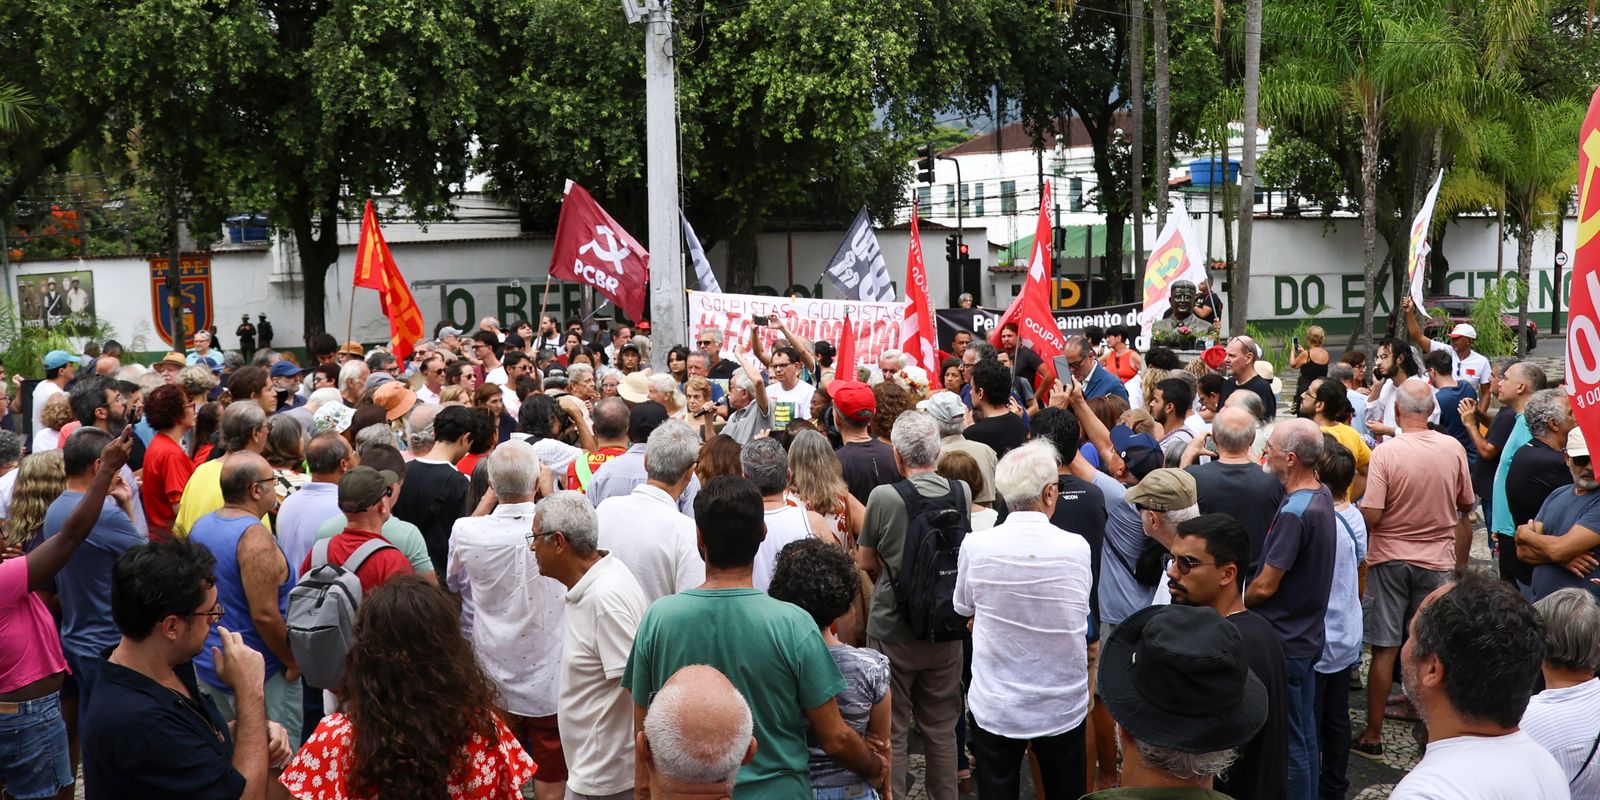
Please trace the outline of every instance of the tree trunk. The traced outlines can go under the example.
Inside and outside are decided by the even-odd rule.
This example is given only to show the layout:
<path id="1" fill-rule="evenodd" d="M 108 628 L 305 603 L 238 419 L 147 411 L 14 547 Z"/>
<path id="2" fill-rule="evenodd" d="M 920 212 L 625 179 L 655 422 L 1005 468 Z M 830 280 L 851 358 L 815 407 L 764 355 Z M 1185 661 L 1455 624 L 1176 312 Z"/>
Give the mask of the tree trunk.
<path id="1" fill-rule="evenodd" d="M 1131 137 L 1130 171 L 1131 205 L 1133 228 L 1133 241 L 1135 253 L 1141 255 L 1144 251 L 1143 222 L 1145 205 L 1143 191 L 1144 169 L 1144 117 L 1145 103 L 1144 80 L 1144 18 L 1145 8 L 1143 0 L 1130 0 L 1129 42 Z"/>
<path id="2" fill-rule="evenodd" d="M 1370 349 L 1373 339 L 1372 317 L 1377 289 L 1377 265 L 1375 261 L 1377 230 L 1377 175 L 1380 129 L 1375 98 L 1367 97 L 1362 118 L 1362 131 L 1361 142 L 1363 262 L 1363 307 L 1358 325 L 1352 337 L 1352 345 Z"/>
<path id="3" fill-rule="evenodd" d="M 1151 0 L 1153 15 L 1153 37 L 1156 95 L 1155 99 L 1156 111 L 1154 153 L 1156 226 L 1158 230 L 1164 227 L 1169 207 L 1170 147 L 1171 80 L 1169 58 L 1169 31 L 1166 0 Z"/>
<path id="4" fill-rule="evenodd" d="M 1262 12 L 1263 0 L 1247 0 L 1245 22 L 1245 58 L 1243 82 L 1243 131 L 1241 177 L 1238 210 L 1238 250 L 1233 269 L 1234 284 L 1231 288 L 1231 330 L 1234 335 L 1242 335 L 1249 319 L 1248 306 L 1253 236 L 1253 214 L 1256 160 L 1256 134 L 1258 122 Z"/>
<path id="5" fill-rule="evenodd" d="M 1519 299 L 1518 326 L 1514 333 L 1516 341 L 1515 353 L 1519 358 L 1526 356 L 1527 338 L 1523 331 L 1527 330 L 1528 318 L 1528 305 L 1530 293 L 1530 277 L 1534 236 L 1534 221 L 1530 215 L 1526 215 L 1519 228 L 1518 239 L 1517 271 L 1521 285 L 1519 289 Z"/>
<path id="6" fill-rule="evenodd" d="M 1125 226 L 1125 218 L 1119 214 L 1108 214 L 1106 224 L 1106 247 L 1105 256 L 1102 266 L 1102 273 L 1109 285 L 1109 296 L 1108 304 L 1116 304 L 1124 302 L 1125 295 L 1124 291 L 1123 266 L 1124 253 L 1122 243 Z"/>
<path id="7" fill-rule="evenodd" d="M 754 287 L 759 265 L 758 244 L 759 225 L 753 222 L 733 233 L 728 239 L 729 251 L 728 284 L 727 291 L 735 293 L 750 293 Z"/>
<path id="8" fill-rule="evenodd" d="M 290 228 L 295 238 L 298 259 L 301 266 L 303 314 L 303 334 L 307 341 L 314 334 L 326 332 L 326 277 L 331 266 L 338 259 L 338 235 L 337 198 L 325 201 L 319 221 L 320 235 L 313 228 L 312 209 L 309 204 L 295 204 L 286 210 Z"/>

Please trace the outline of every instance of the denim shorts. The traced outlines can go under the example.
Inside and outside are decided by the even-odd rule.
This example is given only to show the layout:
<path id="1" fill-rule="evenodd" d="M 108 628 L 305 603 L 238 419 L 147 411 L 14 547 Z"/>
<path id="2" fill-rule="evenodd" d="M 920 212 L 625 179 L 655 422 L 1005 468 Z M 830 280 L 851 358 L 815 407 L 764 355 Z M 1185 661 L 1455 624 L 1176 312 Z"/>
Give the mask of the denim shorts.
<path id="1" fill-rule="evenodd" d="M 6 712 L 0 712 L 0 778 L 5 782 L 7 795 L 24 800 L 53 797 L 61 788 L 72 785 L 73 779 L 69 757 L 67 731 L 61 714 L 58 691 L 38 699 L 17 703 L 17 713 L 7 713 L 11 704 L 6 704 Z"/>
<path id="2" fill-rule="evenodd" d="M 813 787 L 814 800 L 878 800 L 879 794 L 875 789 L 863 783 L 853 784 L 853 785 L 833 787 Z"/>

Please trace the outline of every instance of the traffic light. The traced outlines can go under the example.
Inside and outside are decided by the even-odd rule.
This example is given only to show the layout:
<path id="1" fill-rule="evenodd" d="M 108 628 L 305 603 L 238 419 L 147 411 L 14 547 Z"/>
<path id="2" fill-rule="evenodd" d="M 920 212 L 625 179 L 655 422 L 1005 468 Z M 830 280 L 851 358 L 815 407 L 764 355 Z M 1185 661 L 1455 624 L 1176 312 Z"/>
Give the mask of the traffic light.
<path id="1" fill-rule="evenodd" d="M 935 159 L 931 145 L 922 145 L 915 150 L 918 157 L 917 168 L 917 181 L 931 185 L 935 183 Z"/>
<path id="2" fill-rule="evenodd" d="M 958 250 L 959 257 L 964 260 L 968 258 L 969 254 L 969 246 L 964 243 L 959 243 Z"/>
<path id="3" fill-rule="evenodd" d="M 959 263 L 960 258 L 964 256 L 966 252 L 966 246 L 960 242 L 958 236 L 952 235 L 946 237 L 947 264 L 955 264 Z"/>

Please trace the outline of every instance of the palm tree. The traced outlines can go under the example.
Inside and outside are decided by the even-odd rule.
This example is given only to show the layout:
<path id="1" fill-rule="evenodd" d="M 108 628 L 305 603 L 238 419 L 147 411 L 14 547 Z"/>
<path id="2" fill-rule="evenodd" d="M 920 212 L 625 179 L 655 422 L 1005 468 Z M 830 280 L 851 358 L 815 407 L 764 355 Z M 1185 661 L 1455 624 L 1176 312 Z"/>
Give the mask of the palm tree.
<path id="1" fill-rule="evenodd" d="M 1261 104 L 1268 120 L 1296 124 L 1302 128 L 1332 130 L 1353 122 L 1359 132 L 1359 166 L 1351 187 L 1359 191 L 1362 216 L 1364 281 L 1363 309 L 1353 341 L 1372 342 L 1372 315 L 1379 274 L 1376 251 L 1379 219 L 1379 170 L 1384 154 L 1379 150 L 1385 130 L 1433 140 L 1439 128 L 1464 129 L 1473 91 L 1478 88 L 1475 53 L 1447 13 L 1449 4 L 1440 0 L 1299 0 L 1272 3 L 1270 27 L 1295 38 L 1294 49 L 1266 72 L 1261 84 Z"/>
<path id="2" fill-rule="evenodd" d="M 0 133 L 15 133 L 34 120 L 34 108 L 37 100 L 25 89 L 14 84 L 0 82 Z"/>

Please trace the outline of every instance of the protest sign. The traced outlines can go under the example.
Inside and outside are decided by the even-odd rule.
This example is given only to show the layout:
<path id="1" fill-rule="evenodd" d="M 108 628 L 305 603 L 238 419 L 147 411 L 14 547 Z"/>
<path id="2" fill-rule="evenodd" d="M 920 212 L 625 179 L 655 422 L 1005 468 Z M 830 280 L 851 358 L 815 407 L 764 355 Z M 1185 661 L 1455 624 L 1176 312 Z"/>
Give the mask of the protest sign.
<path id="1" fill-rule="evenodd" d="M 855 329 L 855 351 L 862 362 L 873 364 L 884 350 L 900 348 L 902 323 L 907 305 L 902 302 L 883 303 L 815 298 L 796 298 L 689 291 L 688 316 L 691 332 L 709 327 L 722 331 L 729 350 L 738 342 L 748 342 L 753 326 L 767 351 L 785 341 L 782 333 L 773 327 L 757 325 L 755 319 L 777 315 L 792 332 L 811 341 L 831 341 L 841 352 L 845 315 L 847 310 Z"/>

